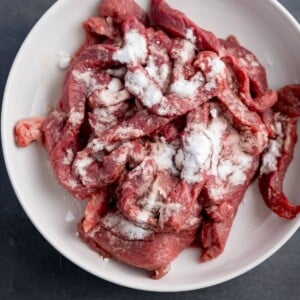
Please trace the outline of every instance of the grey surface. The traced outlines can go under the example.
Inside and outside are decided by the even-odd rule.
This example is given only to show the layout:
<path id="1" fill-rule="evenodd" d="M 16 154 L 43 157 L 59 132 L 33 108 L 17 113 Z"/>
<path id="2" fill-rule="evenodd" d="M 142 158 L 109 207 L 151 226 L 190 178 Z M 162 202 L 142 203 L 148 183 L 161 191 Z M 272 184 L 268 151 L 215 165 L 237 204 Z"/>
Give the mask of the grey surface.
<path id="1" fill-rule="evenodd" d="M 0 265 L 0 299 L 145 299 L 274 299 L 300 299 L 300 234 L 299 230 L 279 251 L 266 261 L 251 271 L 231 281 L 209 288 L 191 292 L 162 294 L 137 291 L 118 286 L 99 279 L 78 268 L 63 257 L 46 242 L 33 226 L 21 208 L 9 182 L 0 150 Z M 0 100 L 2 95 L 9 70 L 17 51 L 28 32 L 41 15 L 56 1 L 53 0 L 0 0 Z M 281 0 L 280 2 L 300 21 L 300 0 Z"/>

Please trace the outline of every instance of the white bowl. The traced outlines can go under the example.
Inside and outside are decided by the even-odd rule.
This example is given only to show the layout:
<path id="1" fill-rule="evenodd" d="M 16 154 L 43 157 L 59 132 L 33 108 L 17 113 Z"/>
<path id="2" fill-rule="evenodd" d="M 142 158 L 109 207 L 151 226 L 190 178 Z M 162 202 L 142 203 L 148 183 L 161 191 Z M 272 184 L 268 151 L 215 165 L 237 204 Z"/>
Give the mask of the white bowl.
<path id="1" fill-rule="evenodd" d="M 56 2 L 34 27 L 21 48 L 12 67 L 7 84 L 3 103 L 2 118 L 2 139 L 4 156 L 10 178 L 16 193 L 25 211 L 38 230 L 60 253 L 85 270 L 99 277 L 118 284 L 138 289 L 156 291 L 181 291 L 202 288 L 223 282 L 239 275 L 258 265 L 282 246 L 300 226 L 300 219 L 286 221 L 274 215 L 265 205 L 258 192 L 257 185 L 252 185 L 240 207 L 236 218 L 224 253 L 218 258 L 206 263 L 198 263 L 199 251 L 195 249 L 186 249 L 172 264 L 171 272 L 163 279 L 155 281 L 147 277 L 146 273 L 117 262 L 112 259 L 107 262 L 99 258 L 98 254 L 89 249 L 76 235 L 76 224 L 82 215 L 83 204 L 73 199 L 57 184 L 48 163 L 44 149 L 37 143 L 24 149 L 16 148 L 13 137 L 13 126 L 21 118 L 43 114 L 56 103 L 60 93 L 60 87 L 64 73 L 57 67 L 59 51 L 74 52 L 84 39 L 80 23 L 96 12 L 97 0 L 76 1 L 72 0 L 61 0 Z M 201 26 L 212 31 L 219 37 L 225 37 L 230 34 L 236 35 L 242 44 L 254 51 L 267 70 L 270 86 L 276 88 L 291 82 L 300 82 L 300 26 L 287 11 L 275 0 L 229 0 L 225 1 L 215 0 L 169 0 L 170 4 L 184 12 Z M 296 200 L 300 178 L 300 147 L 298 143 L 294 158 L 285 181 L 285 190 L 290 199 Z M 150 1 L 138 1 L 144 8 L 148 8 Z"/>

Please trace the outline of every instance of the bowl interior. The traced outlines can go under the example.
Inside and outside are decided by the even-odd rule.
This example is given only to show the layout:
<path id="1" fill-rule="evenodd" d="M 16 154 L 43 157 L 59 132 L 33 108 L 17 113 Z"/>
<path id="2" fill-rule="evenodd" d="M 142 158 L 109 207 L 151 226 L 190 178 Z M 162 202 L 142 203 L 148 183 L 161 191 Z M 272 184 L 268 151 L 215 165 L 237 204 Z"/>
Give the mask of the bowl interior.
<path id="1" fill-rule="evenodd" d="M 61 84 L 64 74 L 58 67 L 58 52 L 62 50 L 73 53 L 83 40 L 83 32 L 81 28 L 81 22 L 91 15 L 95 15 L 98 0 L 87 0 L 77 5 L 71 0 L 62 0 L 57 2 L 42 18 L 29 35 L 17 56 L 9 77 L 4 98 L 2 114 L 2 141 L 5 158 L 9 174 L 16 193 L 24 209 L 37 228 L 50 243 L 64 255 L 76 264 L 99 277 L 125 286 L 152 291 L 179 291 L 200 288 L 219 283 L 239 275 L 260 263 L 274 252 L 295 232 L 299 225 L 299 219 L 292 221 L 285 221 L 272 214 L 265 206 L 259 194 L 256 183 L 250 187 L 239 209 L 224 254 L 212 261 L 202 264 L 198 263 L 199 251 L 194 249 L 187 249 L 173 263 L 170 273 L 164 278 L 158 281 L 154 281 L 148 278 L 145 272 L 124 265 L 113 260 L 104 261 L 79 240 L 76 234 L 76 224 L 82 215 L 84 203 L 76 201 L 58 186 L 50 168 L 45 152 L 40 145 L 36 144 L 22 150 L 15 146 L 13 138 L 13 127 L 18 120 L 26 117 L 46 114 L 56 103 L 60 93 Z M 266 68 L 270 86 L 275 89 L 287 83 L 300 82 L 300 30 L 296 22 L 276 1 L 268 0 L 263 1 L 231 0 L 224 1 L 214 0 L 190 0 L 186 1 L 170 0 L 171 5 L 181 10 L 202 27 L 212 31 L 219 37 L 223 38 L 231 34 L 236 35 L 240 42 L 255 53 Z M 300 180 L 300 145 L 297 145 L 294 159 L 290 167 L 285 182 L 285 191 L 292 201 L 296 201 L 297 192 L 297 184 Z M 150 1 L 140 0 L 140 4 L 147 9 Z"/>

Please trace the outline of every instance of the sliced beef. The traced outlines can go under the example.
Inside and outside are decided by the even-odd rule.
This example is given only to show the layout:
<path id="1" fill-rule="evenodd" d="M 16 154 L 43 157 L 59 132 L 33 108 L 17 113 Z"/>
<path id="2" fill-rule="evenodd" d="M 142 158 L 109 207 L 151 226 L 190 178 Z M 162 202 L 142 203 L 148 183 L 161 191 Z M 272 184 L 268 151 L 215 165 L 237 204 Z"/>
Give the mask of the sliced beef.
<path id="1" fill-rule="evenodd" d="M 294 148 L 297 141 L 297 120 L 294 118 L 290 118 L 280 113 L 275 113 L 274 122 L 275 134 L 275 138 L 269 140 L 268 146 L 262 157 L 262 162 L 259 179 L 259 186 L 261 194 L 267 206 L 275 213 L 282 218 L 291 219 L 295 218 L 300 212 L 300 205 L 294 205 L 288 200 L 283 191 L 283 180 L 288 167 L 293 157 Z"/>
<path id="2" fill-rule="evenodd" d="M 98 10 L 100 17 L 109 17 L 113 18 L 114 22 L 121 23 L 133 17 L 135 17 L 141 22 L 146 25 L 149 23 L 148 17 L 146 13 L 137 3 L 132 0 L 102 0 L 98 8 Z"/>
<path id="3" fill-rule="evenodd" d="M 200 261 L 207 261 L 217 257 L 224 251 L 236 213 L 245 193 L 255 174 L 258 166 L 258 157 L 256 157 L 245 171 L 246 181 L 241 184 L 234 186 L 223 181 L 217 183 L 213 180 L 207 184 L 201 197 L 203 198 L 204 216 L 200 231 L 201 248 L 202 250 Z M 210 192 L 212 191 L 216 191 L 217 188 L 217 197 Z"/>
<path id="4" fill-rule="evenodd" d="M 151 0 L 151 17 L 153 22 L 160 27 L 174 36 L 182 38 L 186 38 L 190 40 L 195 43 L 200 51 L 207 50 L 214 51 L 219 54 L 223 53 L 223 48 L 219 41 L 212 32 L 207 31 L 199 27 L 193 22 L 183 13 L 177 10 L 172 8 L 163 0 Z"/>
<path id="5" fill-rule="evenodd" d="M 190 220 L 191 224 L 187 229 L 177 233 L 156 233 L 150 230 L 139 227 L 125 219 L 119 212 L 107 214 L 100 219 L 98 225 L 88 232 L 84 232 L 82 225 L 79 225 L 79 232 L 82 239 L 94 248 L 96 247 L 99 252 L 105 255 L 110 255 L 122 262 L 140 268 L 151 271 L 156 278 L 166 274 L 169 268 L 169 264 L 187 247 L 193 242 L 199 223 L 199 218 L 194 218 Z"/>

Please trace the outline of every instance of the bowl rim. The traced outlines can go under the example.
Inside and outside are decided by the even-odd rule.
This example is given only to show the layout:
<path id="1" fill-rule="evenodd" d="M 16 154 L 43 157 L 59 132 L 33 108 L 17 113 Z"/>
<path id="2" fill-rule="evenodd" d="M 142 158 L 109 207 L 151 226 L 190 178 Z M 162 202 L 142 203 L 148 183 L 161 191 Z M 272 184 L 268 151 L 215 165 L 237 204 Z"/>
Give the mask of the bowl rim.
<path id="1" fill-rule="evenodd" d="M 30 211 L 26 207 L 24 199 L 22 199 L 20 190 L 14 176 L 10 163 L 8 150 L 5 137 L 5 130 L 6 108 L 8 105 L 10 87 L 16 71 L 16 67 L 22 55 L 24 49 L 31 42 L 31 38 L 43 23 L 53 14 L 69 0 L 61 0 L 55 2 L 45 11 L 27 34 L 24 40 L 19 48 L 11 66 L 4 89 L 1 113 L 1 140 L 4 163 L 14 192 L 21 206 L 29 219 L 36 229 L 51 246 L 68 260 L 83 270 L 103 280 L 125 287 L 142 291 L 157 292 L 182 292 L 195 290 L 209 287 L 220 284 L 237 277 L 253 269 L 269 258 L 285 244 L 300 227 L 300 218 L 298 218 L 294 225 L 290 228 L 288 232 L 280 242 L 275 245 L 268 251 L 255 260 L 240 269 L 223 276 L 215 280 L 201 284 L 187 284 L 183 287 L 159 287 L 154 290 L 149 286 L 142 284 L 137 285 L 131 281 L 126 283 L 122 280 L 118 280 L 118 278 L 113 278 L 106 274 L 100 275 L 91 270 L 82 263 L 75 260 L 70 253 L 57 245 L 55 243 L 45 230 L 42 229 L 32 216 Z M 298 31 L 300 39 L 300 25 L 294 16 L 280 3 L 276 0 L 264 0 L 275 9 Z"/>

